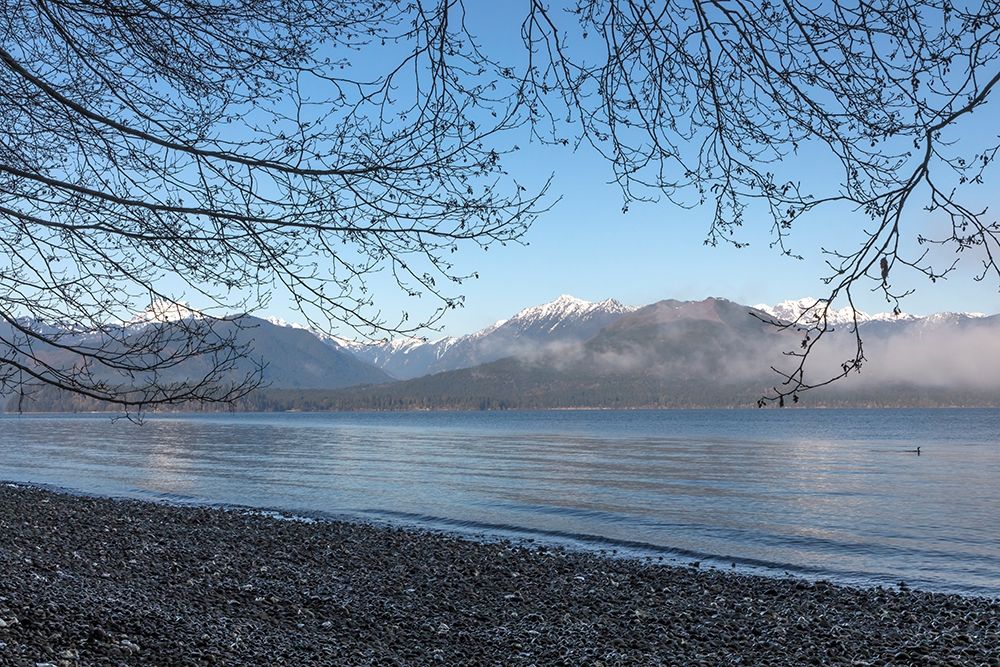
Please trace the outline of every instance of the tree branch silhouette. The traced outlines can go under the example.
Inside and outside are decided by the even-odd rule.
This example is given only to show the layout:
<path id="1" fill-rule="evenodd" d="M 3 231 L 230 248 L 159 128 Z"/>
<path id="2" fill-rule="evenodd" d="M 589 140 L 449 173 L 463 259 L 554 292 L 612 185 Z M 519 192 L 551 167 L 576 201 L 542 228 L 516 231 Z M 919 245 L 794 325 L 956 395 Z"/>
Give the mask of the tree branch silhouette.
<path id="1" fill-rule="evenodd" d="M 579 0 L 561 11 L 535 0 L 521 32 L 534 54 L 529 98 L 536 110 L 569 109 L 578 132 L 573 141 L 590 145 L 609 160 L 626 201 L 665 199 L 683 207 L 711 205 L 715 215 L 705 243 L 743 245 L 738 231 L 748 219 L 770 218 L 774 246 L 782 255 L 802 259 L 791 247 L 791 234 L 801 220 L 823 208 L 850 209 L 858 226 L 869 224 L 859 245 L 825 249 L 828 292 L 799 321 L 774 324 L 800 334 L 801 346 L 788 352 L 793 367 L 776 370 L 780 379 L 759 404 L 778 403 L 861 370 L 865 356 L 855 317 L 855 351 L 832 376 L 809 375 L 806 362 L 831 329 L 827 311 L 839 303 L 854 307 L 854 293 L 863 288 L 879 293 L 897 314 L 916 277 L 937 281 L 950 276 L 961 254 L 975 254 L 983 267 L 976 279 L 999 278 L 1000 226 L 981 201 L 987 172 L 1000 148 L 1000 138 L 984 146 L 963 140 L 969 118 L 987 104 L 1000 78 L 1000 6 L 997 2 L 955 3 L 948 0 L 868 0 L 809 3 L 796 0 L 745 2 L 738 0 L 639 2 Z M 795 168 L 801 160 L 824 161 L 839 179 L 808 183 Z M 947 246 L 957 257 L 943 261 L 919 246 L 931 243 Z M 841 241 L 838 231 L 830 229 L 831 242 Z M 933 240 L 924 229 L 927 225 L 937 230 Z"/>
<path id="2" fill-rule="evenodd" d="M 714 216 L 705 243 L 745 245 L 739 230 L 750 221 L 767 219 L 778 254 L 801 259 L 793 245 L 795 228 L 822 209 L 844 212 L 844 224 L 864 230 L 857 245 L 832 228 L 823 269 L 829 291 L 803 319 L 775 324 L 799 333 L 801 343 L 761 404 L 777 403 L 861 370 L 866 357 L 856 318 L 854 352 L 832 376 L 815 376 L 806 362 L 831 330 L 826 311 L 869 288 L 897 311 L 915 279 L 944 280 L 957 266 L 927 249 L 938 244 L 983 263 L 977 279 L 999 279 L 1000 229 L 980 194 L 1000 149 L 1000 140 L 972 146 L 964 133 L 1000 82 L 1000 4 L 991 1 L 968 5 L 947 0 L 764 0 L 579 0 L 557 3 L 529 0 L 518 6 L 523 49 L 487 50 L 470 28 L 476 9 L 458 0 L 391 2 L 376 0 L 102 0 L 7 0 L 0 21 L 0 394 L 40 382 L 133 407 L 187 400 L 232 400 L 257 386 L 261 373 L 233 376 L 242 355 L 229 314 L 260 309 L 277 289 L 318 329 L 346 328 L 368 337 L 418 332 L 462 301 L 451 291 L 467 277 L 450 259 L 462 247 L 517 243 L 546 204 L 546 184 L 528 191 L 502 165 L 519 137 L 596 152 L 608 162 L 627 208 L 635 201 L 666 201 L 685 208 L 708 205 Z M 429 296 L 434 305 L 417 318 L 384 315 L 376 302 L 370 281 L 382 274 L 405 294 Z M 175 305 L 190 297 L 205 305 L 193 316 L 137 328 L 121 326 L 125 316 L 158 302 Z M 810 183 L 795 167 L 803 160 L 822 162 L 833 177 Z M 196 378 L 180 379 L 185 358 L 211 362 Z"/>
<path id="3" fill-rule="evenodd" d="M 462 3 L 313 2 L 308 0 L 141 1 L 33 0 L 5 5 L 0 24 L 0 338 L 0 395 L 44 384 L 134 409 L 186 401 L 234 401 L 261 384 L 261 366 L 246 371 L 241 361 L 252 352 L 234 314 L 266 306 L 273 290 L 283 290 L 315 328 L 343 327 L 369 337 L 419 331 L 462 302 L 448 287 L 466 279 L 449 258 L 460 246 L 516 243 L 536 215 L 543 190 L 529 193 L 502 170 L 502 134 L 524 122 L 519 103 L 497 89 L 503 79 L 462 24 Z M 387 273 L 407 295 L 429 295 L 435 303 L 417 320 L 382 315 L 368 283 L 378 273 Z M 152 307 L 169 312 L 187 298 L 206 305 L 184 316 L 126 326 L 130 314 Z M 376 48 L 391 55 L 377 63 L 370 56 Z"/>

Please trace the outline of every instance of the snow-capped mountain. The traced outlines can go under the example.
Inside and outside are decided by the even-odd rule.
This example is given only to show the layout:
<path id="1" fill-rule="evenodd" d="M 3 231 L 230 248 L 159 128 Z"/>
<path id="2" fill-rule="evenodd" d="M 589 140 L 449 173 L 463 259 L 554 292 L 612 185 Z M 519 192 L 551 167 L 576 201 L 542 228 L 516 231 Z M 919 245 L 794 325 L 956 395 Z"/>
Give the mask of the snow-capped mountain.
<path id="1" fill-rule="evenodd" d="M 290 328 L 310 330 L 309 326 L 296 322 L 292 322 L 276 316 L 262 316 L 261 319 L 279 327 L 285 327 Z M 318 335 L 318 332 L 313 332 Z"/>
<path id="2" fill-rule="evenodd" d="M 919 319 L 923 322 L 930 324 L 945 323 L 954 322 L 965 319 L 980 319 L 990 317 L 986 314 L 981 312 L 942 312 L 926 316 Z"/>
<path id="3" fill-rule="evenodd" d="M 584 343 L 590 344 L 599 335 L 608 340 L 621 335 L 617 327 L 638 312 L 658 314 L 656 322 L 646 324 L 658 330 L 669 314 L 713 319 L 701 311 L 716 303 L 731 303 L 724 300 L 710 299 L 699 302 L 660 301 L 656 311 L 626 306 L 612 299 L 596 302 L 587 301 L 568 295 L 563 295 L 550 302 L 522 309 L 512 316 L 468 335 L 431 340 L 404 338 L 381 342 L 367 343 L 314 333 L 326 343 L 384 371 L 396 379 L 405 380 L 442 372 L 470 368 L 509 357 L 531 362 L 547 355 L 551 358 L 574 355 Z M 856 319 L 869 342 L 897 337 L 955 328 L 986 321 L 981 313 L 941 313 L 923 317 L 907 314 L 853 312 L 849 307 L 830 308 L 827 314 L 828 325 L 844 332 Z M 815 298 L 806 297 L 772 305 L 760 304 L 752 307 L 780 320 L 808 322 L 824 305 Z M 307 327 L 268 317 L 273 324 L 301 329 Z M 732 304 L 745 315 L 749 307 Z M 749 317 L 747 327 L 756 321 Z"/>
<path id="4" fill-rule="evenodd" d="M 189 308 L 186 304 L 174 302 L 167 300 L 156 300 L 144 311 L 135 315 L 124 324 L 128 326 L 141 326 L 156 323 L 166 323 L 179 321 L 187 319 L 204 317 L 201 312 Z"/>
<path id="5" fill-rule="evenodd" d="M 564 295 L 550 302 L 522 310 L 475 333 L 429 341 L 409 337 L 380 343 L 367 343 L 319 334 L 307 326 L 271 317 L 264 321 L 248 315 L 217 323 L 223 335 L 232 326 L 238 342 L 252 342 L 253 358 L 245 363 L 265 362 L 265 380 L 273 390 L 330 390 L 359 385 L 368 387 L 338 394 L 325 403 L 299 397 L 290 405 L 329 409 L 382 409 L 388 406 L 433 407 L 526 407 L 743 405 L 754 400 L 775 381 L 769 370 L 787 360 L 788 349 L 799 349 L 800 336 L 750 316 L 751 307 L 715 297 L 698 301 L 665 300 L 636 309 L 612 300 L 590 302 Z M 848 404 L 935 405 L 1000 404 L 1000 315 L 985 316 L 980 313 L 940 313 L 926 316 L 856 313 L 845 307 L 828 312 L 828 323 L 836 329 L 810 359 L 809 371 L 821 377 L 856 351 L 851 324 L 857 319 L 867 358 L 864 374 L 829 390 L 835 405 L 844 396 Z M 816 313 L 817 299 L 806 298 L 752 307 L 785 321 Z M 134 325 L 151 327 L 198 315 L 189 309 L 154 307 Z M 69 369 L 78 361 L 69 350 L 45 350 L 49 363 L 63 363 Z M 174 369 L 178 380 L 206 373 L 196 359 Z M 12 340 L 11 324 L 0 321 L 0 336 Z M 62 342 L 75 340 L 71 331 L 55 330 Z"/>
<path id="6" fill-rule="evenodd" d="M 540 348 L 545 354 L 501 358 L 491 362 L 334 395 L 328 409 L 436 409 L 490 409 L 602 407 L 750 407 L 782 377 L 772 369 L 795 369 L 787 352 L 801 348 L 800 332 L 779 328 L 750 315 L 751 307 L 715 297 L 698 301 L 664 300 L 622 315 L 586 341 L 562 347 Z M 1000 406 L 1000 316 L 980 317 L 955 316 L 870 319 L 860 325 L 866 357 L 863 373 L 855 374 L 803 396 L 803 404 L 843 406 Z M 835 377 L 845 359 L 856 353 L 856 342 L 849 327 L 840 326 L 817 347 L 807 363 L 806 379 Z M 487 337 L 506 326 L 506 322 L 488 330 Z"/>
<path id="7" fill-rule="evenodd" d="M 593 303 L 565 294 L 550 302 L 523 309 L 508 319 L 501 320 L 479 331 L 460 337 L 448 337 L 426 342 L 419 339 L 404 339 L 372 344 L 334 342 L 399 379 L 409 379 L 432 373 L 469 367 L 510 356 L 532 356 L 556 346 L 580 343 L 590 338 L 603 328 L 635 309 L 611 299 Z"/>
<path id="8" fill-rule="evenodd" d="M 277 316 L 265 315 L 258 318 L 278 327 L 288 328 L 307 331 L 317 338 L 333 347 L 352 354 L 357 353 L 367 348 L 370 344 L 345 338 L 320 331 L 308 325 L 298 322 L 289 321 Z M 397 344 L 405 344 L 405 340 L 398 340 Z"/>
<path id="9" fill-rule="evenodd" d="M 787 300 L 772 306 L 765 304 L 757 304 L 752 307 L 777 319 L 790 322 L 799 322 L 806 325 L 816 323 L 823 315 L 823 310 L 826 302 L 813 297 L 804 297 L 799 299 Z M 825 314 L 827 323 L 831 326 L 849 325 L 854 324 L 855 320 L 860 324 L 871 321 L 907 321 L 917 319 L 913 315 L 902 313 L 898 315 L 888 312 L 869 314 L 862 311 L 853 309 L 849 305 L 840 308 L 830 307 Z"/>
<path id="10" fill-rule="evenodd" d="M 490 332 L 505 329 L 515 329 L 522 334 L 553 334 L 564 328 L 578 330 L 582 324 L 596 321 L 613 320 L 636 309 L 622 304 L 612 298 L 597 302 L 590 302 L 568 295 L 562 295 L 553 301 L 544 304 L 523 309 L 509 319 L 498 322 L 491 328 Z"/>
<path id="11" fill-rule="evenodd" d="M 121 318 L 114 318 L 102 325 L 84 323 L 70 319 L 65 321 L 48 321 L 26 316 L 18 317 L 14 320 L 17 325 L 43 335 L 65 338 L 71 336 L 81 337 L 99 335 L 103 332 L 124 330 L 128 331 L 140 329 L 152 324 L 162 324 L 181 321 L 187 319 L 204 317 L 203 313 L 189 308 L 186 304 L 173 302 L 166 300 L 155 300 L 144 311 Z"/>
<path id="12" fill-rule="evenodd" d="M 856 320 L 859 325 L 876 322 L 901 323 L 911 323 L 918 322 L 929 324 L 965 319 L 984 318 L 985 314 L 976 312 L 960 313 L 939 313 L 926 316 L 918 316 L 905 313 L 895 314 L 891 312 L 883 312 L 871 314 L 847 306 L 840 308 L 830 307 L 826 313 L 827 323 L 831 326 L 853 325 Z M 757 304 L 752 307 L 775 318 L 790 322 L 798 321 L 803 324 L 813 324 L 822 316 L 825 301 L 812 297 L 804 297 L 799 299 L 787 300 L 772 306 L 765 304 Z"/>
<path id="13" fill-rule="evenodd" d="M 164 345 L 165 356 L 179 350 L 174 363 L 157 370 L 159 381 L 165 383 L 194 381 L 211 376 L 221 387 L 230 382 L 243 382 L 247 376 L 254 377 L 262 365 L 261 378 L 265 387 L 277 390 L 333 390 L 355 385 L 387 382 L 392 379 L 383 371 L 359 359 L 356 355 L 328 344 L 303 327 L 279 326 L 251 316 L 243 315 L 213 322 L 212 329 L 217 337 L 209 340 L 209 344 L 231 340 L 235 350 L 246 350 L 223 375 L 216 376 L 214 368 L 218 358 L 210 354 L 186 354 L 183 335 L 175 337 L 169 335 L 155 343 Z M 70 374 L 80 367 L 83 353 L 93 355 L 96 350 L 105 350 L 107 358 L 115 359 L 115 355 L 129 349 L 127 343 L 133 333 L 149 333 L 155 337 L 158 327 L 167 327 L 185 312 L 179 309 L 151 314 L 145 321 L 135 319 L 133 324 L 80 333 L 54 327 L 45 329 L 33 325 L 32 330 L 44 337 L 29 341 L 23 334 L 13 331 L 10 324 L 0 320 L 0 344 L 7 346 L 0 353 L 29 366 L 41 358 L 46 367 L 39 367 L 39 374 L 56 372 Z M 143 374 L 123 371 L 113 364 L 88 361 L 88 377 L 116 386 L 129 387 L 131 382 L 142 382 Z M 65 403 L 60 409 L 72 407 Z"/>

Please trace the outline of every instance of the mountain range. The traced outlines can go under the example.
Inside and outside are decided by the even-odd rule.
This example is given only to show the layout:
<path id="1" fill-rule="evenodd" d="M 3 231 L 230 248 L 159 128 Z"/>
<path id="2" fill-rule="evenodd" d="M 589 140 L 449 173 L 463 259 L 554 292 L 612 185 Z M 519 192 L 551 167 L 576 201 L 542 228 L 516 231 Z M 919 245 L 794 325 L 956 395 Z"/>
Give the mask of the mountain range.
<path id="1" fill-rule="evenodd" d="M 691 301 L 664 300 L 644 307 L 625 306 L 614 300 L 590 302 L 564 295 L 549 303 L 530 307 L 473 334 L 430 341 L 415 339 L 364 343 L 316 334 L 298 325 L 246 316 L 240 317 L 241 335 L 253 338 L 254 354 L 266 363 L 265 381 L 269 386 L 241 406 L 246 409 L 470 409 L 588 407 L 677 407 L 750 405 L 780 378 L 770 367 L 788 368 L 802 335 L 792 329 L 781 329 L 768 322 L 810 321 L 817 300 L 805 298 L 774 305 L 745 306 L 720 298 Z M 929 316 L 855 313 L 846 308 L 826 313 L 833 330 L 816 350 L 807 367 L 814 380 L 832 372 L 854 353 L 854 322 L 864 341 L 867 360 L 862 373 L 808 395 L 813 405 L 1000 405 L 1000 317 L 973 313 L 945 313 Z M 146 318 L 141 326 L 163 326 Z"/>
<path id="2" fill-rule="evenodd" d="M 334 389 L 354 385 L 388 382 L 393 379 L 381 370 L 302 328 L 278 326 L 263 319 L 246 315 L 211 323 L 212 336 L 218 340 L 232 340 L 236 346 L 248 346 L 253 350 L 251 355 L 238 361 L 232 371 L 233 378 L 241 378 L 254 371 L 259 363 L 263 364 L 263 384 L 268 387 L 287 389 Z M 177 323 L 192 320 L 195 316 L 189 312 L 178 316 L 167 315 L 159 318 L 139 316 L 117 328 L 109 329 L 110 338 L 94 332 L 69 330 L 26 320 L 10 323 L 0 322 L 0 358 L 19 358 L 20 363 L 29 363 L 27 356 L 13 348 L 27 349 L 30 337 L 21 332 L 28 330 L 40 333 L 57 345 L 38 339 L 30 340 L 31 355 L 55 368 L 72 369 L 80 360 L 69 348 L 74 346 L 109 351 L 116 349 L 117 340 L 145 337 L 149 340 L 162 341 L 165 346 L 183 339 L 183 333 L 171 335 L 168 329 Z M 161 382 L 169 382 L 206 376 L 213 362 L 211 356 L 192 357 L 173 367 L 161 371 Z M 116 375 L 109 370 L 105 373 L 99 365 L 91 365 L 96 379 L 114 383 Z M 156 329 L 164 329 L 164 335 L 158 340 Z"/>
<path id="3" fill-rule="evenodd" d="M 499 321 L 485 329 L 460 337 L 447 337 L 432 341 L 409 339 L 363 344 L 337 339 L 328 339 L 333 344 L 352 353 L 359 358 L 383 370 L 396 379 L 410 379 L 434 373 L 470 367 L 508 357 L 532 357 L 557 351 L 560 347 L 585 341 L 624 315 L 635 310 L 612 299 L 594 303 L 563 294 L 552 302 L 523 309 L 508 319 Z"/>

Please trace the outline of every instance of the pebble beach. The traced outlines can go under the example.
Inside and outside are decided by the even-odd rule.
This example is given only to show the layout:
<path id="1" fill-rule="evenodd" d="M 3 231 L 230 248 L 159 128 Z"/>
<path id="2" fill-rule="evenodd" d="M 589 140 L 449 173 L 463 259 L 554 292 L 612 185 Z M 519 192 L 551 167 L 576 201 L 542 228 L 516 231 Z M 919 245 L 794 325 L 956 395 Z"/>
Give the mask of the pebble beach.
<path id="1" fill-rule="evenodd" d="M 541 545 L 475 541 L 442 534 L 351 522 L 285 520 L 265 513 L 80 496 L 10 484 L 0 486 L 0 665 L 43 667 L 87 665 L 730 665 L 1000 665 L 1000 601 L 895 588 L 857 588 L 610 557 Z"/>

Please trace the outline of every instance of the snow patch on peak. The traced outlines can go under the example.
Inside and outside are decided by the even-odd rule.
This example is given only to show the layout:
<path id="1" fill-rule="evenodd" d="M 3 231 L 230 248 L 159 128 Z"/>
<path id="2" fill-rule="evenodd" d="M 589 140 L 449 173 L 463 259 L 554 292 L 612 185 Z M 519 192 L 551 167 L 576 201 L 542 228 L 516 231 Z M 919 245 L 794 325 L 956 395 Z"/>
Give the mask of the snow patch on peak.
<path id="1" fill-rule="evenodd" d="M 204 315 L 198 311 L 190 309 L 186 304 L 163 299 L 153 301 L 146 310 L 133 316 L 126 324 L 131 325 L 145 325 L 157 323 L 164 323 L 181 321 L 187 319 L 200 318 Z"/>
<path id="2" fill-rule="evenodd" d="M 853 308 L 849 305 L 841 308 L 827 307 L 827 300 L 813 297 L 804 297 L 799 299 L 787 300 L 773 306 L 765 304 L 758 304 L 753 307 L 778 319 L 791 322 L 798 322 L 802 324 L 818 324 L 824 316 L 824 308 L 826 308 L 825 317 L 827 324 L 833 326 L 858 324 L 874 321 L 906 321 L 919 319 L 912 315 L 904 313 L 897 314 L 891 313 L 869 314 Z"/>
<path id="3" fill-rule="evenodd" d="M 260 318 L 276 326 L 290 328 L 309 330 L 309 327 L 300 323 L 288 321 L 276 316 L 263 316 Z"/>
<path id="4" fill-rule="evenodd" d="M 765 304 L 758 304 L 753 307 L 778 319 L 790 322 L 798 322 L 805 325 L 818 324 L 825 317 L 826 323 L 833 326 L 866 322 L 872 319 L 869 315 L 848 305 L 842 308 L 827 307 L 827 300 L 812 297 L 804 297 L 799 299 L 787 300 L 773 306 Z"/>
<path id="5" fill-rule="evenodd" d="M 522 309 L 508 320 L 475 335 L 485 335 L 503 326 L 505 330 L 518 330 L 525 332 L 530 330 L 552 332 L 565 327 L 574 327 L 589 321 L 595 321 L 632 312 L 636 308 L 625 306 L 613 299 L 608 299 L 598 302 L 591 302 L 565 294 L 550 302 Z"/>
<path id="6" fill-rule="evenodd" d="M 613 299 L 608 299 L 598 302 L 591 302 L 569 295 L 565 294 L 552 301 L 547 303 L 522 309 L 511 318 L 509 322 L 522 322 L 541 321 L 571 317 L 581 317 L 596 313 L 622 314 L 633 311 L 634 307 L 625 306 Z M 501 321 L 493 328 L 507 322 Z"/>
<path id="7" fill-rule="evenodd" d="M 977 312 L 950 312 L 945 312 L 937 313 L 921 318 L 923 322 L 930 324 L 951 321 L 959 319 L 979 319 L 988 317 L 987 313 Z"/>
<path id="8" fill-rule="evenodd" d="M 381 347 L 390 352 L 398 352 L 406 354 L 425 345 L 438 345 L 448 347 L 454 339 L 450 337 L 447 337 L 433 341 L 429 341 L 425 338 L 413 337 L 399 337 L 387 341 L 381 344 Z"/>
<path id="9" fill-rule="evenodd" d="M 603 312 L 615 314 L 625 314 L 636 311 L 640 307 L 636 306 L 626 305 L 614 299 L 609 298 L 597 303 L 596 308 Z"/>
<path id="10" fill-rule="evenodd" d="M 512 320 L 536 319 L 546 319 L 556 316 L 564 316 L 584 312 L 590 309 L 595 304 L 569 295 L 561 295 L 556 299 L 547 303 L 522 309 L 515 314 Z"/>
<path id="11" fill-rule="evenodd" d="M 941 313 L 925 316 L 918 316 L 906 313 L 883 312 L 871 314 L 846 306 L 842 308 L 829 308 L 826 313 L 827 323 L 832 326 L 841 325 L 853 325 L 856 319 L 858 324 L 870 322 L 915 322 L 932 323 L 965 318 L 983 318 L 985 314 L 976 312 L 960 313 Z M 784 301 L 773 306 L 758 304 L 752 307 L 784 321 L 797 321 L 803 324 L 816 324 L 821 317 L 826 300 L 813 297 L 804 297 L 799 299 Z"/>
<path id="12" fill-rule="evenodd" d="M 356 341 L 329 334 L 302 323 L 289 321 L 277 316 L 269 315 L 264 315 L 259 318 L 277 327 L 289 328 L 306 331 L 315 336 L 324 342 L 333 346 L 351 351 L 356 351 L 364 348 L 367 344 Z"/>

